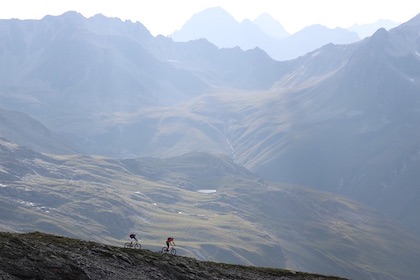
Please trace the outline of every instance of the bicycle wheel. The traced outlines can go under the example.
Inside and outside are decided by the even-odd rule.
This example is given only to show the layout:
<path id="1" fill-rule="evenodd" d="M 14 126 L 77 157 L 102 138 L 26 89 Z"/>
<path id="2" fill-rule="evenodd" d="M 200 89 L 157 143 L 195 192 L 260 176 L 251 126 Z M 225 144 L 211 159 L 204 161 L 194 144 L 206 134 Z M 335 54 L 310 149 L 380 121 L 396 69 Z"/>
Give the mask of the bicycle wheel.
<path id="1" fill-rule="evenodd" d="M 127 242 L 124 244 L 124 248 L 131 248 L 132 246 L 131 242 Z"/>
<path id="2" fill-rule="evenodd" d="M 161 251 L 159 252 L 162 253 L 167 253 L 167 247 L 162 247 Z"/>
<path id="3" fill-rule="evenodd" d="M 135 245 L 134 243 L 134 249 L 141 249 L 141 244 L 140 243 L 136 243 Z"/>
<path id="4" fill-rule="evenodd" d="M 176 255 L 176 249 L 174 248 L 173 247 L 170 251 L 170 252 L 172 255 Z"/>

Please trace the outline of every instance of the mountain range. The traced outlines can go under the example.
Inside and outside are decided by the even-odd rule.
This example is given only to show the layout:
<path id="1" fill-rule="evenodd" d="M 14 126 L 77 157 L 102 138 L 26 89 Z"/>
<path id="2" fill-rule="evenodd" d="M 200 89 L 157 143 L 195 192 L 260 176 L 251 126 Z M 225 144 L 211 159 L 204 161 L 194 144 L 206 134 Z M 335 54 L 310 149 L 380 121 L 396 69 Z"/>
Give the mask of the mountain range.
<path id="1" fill-rule="evenodd" d="M 420 246 L 418 168 L 420 156 L 418 142 L 420 75 L 420 15 L 391 30 L 380 29 L 371 36 L 351 44 L 327 44 L 295 59 L 284 61 L 274 60 L 262 49 L 220 48 L 203 39 L 179 43 L 162 36 L 153 37 L 142 24 L 101 16 L 85 18 L 74 11 L 58 16 L 47 16 L 41 20 L 1 20 L 0 25 L 0 122 L 1 149 L 0 178 L 2 230 L 25 231 L 41 230 L 69 236 L 106 239 L 110 243 L 120 242 L 126 232 L 140 228 L 149 244 L 158 246 L 157 236 L 165 236 L 168 230 L 185 233 L 185 255 L 234 263 L 282 267 L 362 279 L 410 279 L 419 273 L 416 263 Z M 216 190 L 216 196 L 201 196 L 200 189 Z M 233 231 L 242 233 L 240 243 Z M 202 243 L 201 234 L 209 241 Z M 162 206 L 157 212 L 154 203 Z M 166 217 L 178 222 L 171 224 Z"/>
<path id="2" fill-rule="evenodd" d="M 377 30 L 381 28 L 391 28 L 397 26 L 397 23 L 390 21 L 382 20 L 372 24 L 359 25 L 355 25 L 348 29 L 340 28 L 331 29 L 321 25 L 311 25 L 293 34 L 289 34 L 278 21 L 274 19 L 267 13 L 262 14 L 253 21 L 247 19 L 240 22 L 236 21 L 229 13 L 219 7 L 214 7 L 205 10 L 192 16 L 181 28 L 169 36 L 175 41 L 185 42 L 202 38 L 206 39 L 220 48 L 225 48 L 240 47 L 244 50 L 252 49 L 257 47 L 262 49 L 270 55 L 273 59 L 280 60 L 288 60 L 296 58 L 325 45 L 330 43 L 339 44 L 349 44 L 371 35 Z"/>

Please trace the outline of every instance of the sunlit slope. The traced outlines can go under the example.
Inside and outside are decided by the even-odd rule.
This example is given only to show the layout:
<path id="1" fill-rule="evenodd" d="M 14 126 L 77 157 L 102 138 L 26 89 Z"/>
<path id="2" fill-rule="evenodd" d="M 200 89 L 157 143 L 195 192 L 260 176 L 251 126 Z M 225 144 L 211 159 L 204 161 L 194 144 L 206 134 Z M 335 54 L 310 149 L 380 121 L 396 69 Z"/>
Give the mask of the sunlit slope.
<path id="1" fill-rule="evenodd" d="M 80 156 L 47 156 L 32 152 L 3 140 L 1 144 L 1 204 L 1 230 L 24 231 L 40 230 L 53 233 L 122 245 L 130 232 L 138 233 L 144 248 L 156 250 L 163 246 L 166 236 L 175 236 L 179 254 L 201 259 L 262 266 L 279 267 L 359 278 L 372 275 L 394 278 L 410 278 L 413 273 L 419 273 L 416 263 L 419 252 L 419 241 L 402 230 L 399 225 L 364 207 L 340 197 L 291 185 L 268 183 L 223 157 L 199 153 L 163 160 L 149 158 L 120 160 L 107 158 Z M 198 192 L 203 189 L 217 191 L 209 194 Z"/>

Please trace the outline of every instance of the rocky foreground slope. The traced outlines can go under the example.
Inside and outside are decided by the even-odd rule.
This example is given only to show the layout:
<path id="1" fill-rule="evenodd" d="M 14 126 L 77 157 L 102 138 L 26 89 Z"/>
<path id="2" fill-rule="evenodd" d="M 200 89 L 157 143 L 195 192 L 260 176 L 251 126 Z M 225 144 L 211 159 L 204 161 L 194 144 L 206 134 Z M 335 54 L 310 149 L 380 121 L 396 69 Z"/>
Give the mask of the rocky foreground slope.
<path id="1" fill-rule="evenodd" d="M 307 280 L 320 279 L 344 279 L 337 277 L 303 273 L 277 269 L 251 267 L 211 262 L 205 262 L 190 258 L 180 256 L 164 255 L 146 250 L 125 249 L 92 242 L 35 232 L 25 234 L 0 232 L 0 279 L 102 279 L 233 279 L 303 279 Z"/>

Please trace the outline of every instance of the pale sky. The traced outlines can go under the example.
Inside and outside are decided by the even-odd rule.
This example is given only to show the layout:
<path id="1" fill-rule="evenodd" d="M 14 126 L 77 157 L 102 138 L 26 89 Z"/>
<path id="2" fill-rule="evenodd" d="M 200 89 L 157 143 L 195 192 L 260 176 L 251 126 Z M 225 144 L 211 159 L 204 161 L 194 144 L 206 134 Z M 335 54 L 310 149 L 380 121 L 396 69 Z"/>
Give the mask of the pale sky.
<path id="1" fill-rule="evenodd" d="M 341 27 L 346 28 L 356 24 L 372 23 L 382 19 L 386 19 L 401 23 L 407 21 L 420 13 L 420 0 L 414 0 L 0 0 L 0 19 L 18 18 L 23 19 L 40 19 L 46 15 L 60 15 L 67 11 L 77 11 L 87 18 L 99 13 L 109 17 L 117 17 L 123 20 L 139 21 L 154 35 L 162 34 L 166 36 L 181 28 L 183 24 L 195 14 L 207 8 L 217 6 L 223 8 L 238 21 L 245 19 L 253 20 L 265 11 L 281 23 L 284 28 L 290 33 L 294 33 L 312 24 L 321 24 L 330 28 Z"/>

